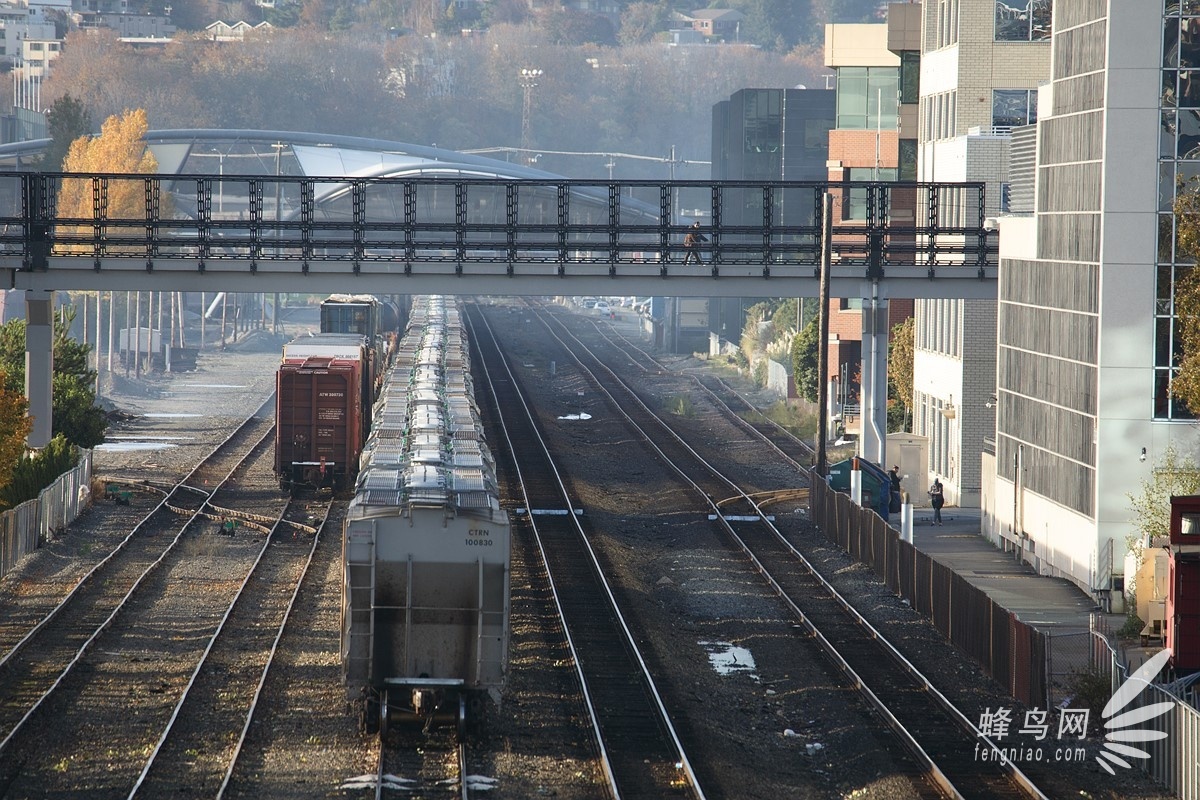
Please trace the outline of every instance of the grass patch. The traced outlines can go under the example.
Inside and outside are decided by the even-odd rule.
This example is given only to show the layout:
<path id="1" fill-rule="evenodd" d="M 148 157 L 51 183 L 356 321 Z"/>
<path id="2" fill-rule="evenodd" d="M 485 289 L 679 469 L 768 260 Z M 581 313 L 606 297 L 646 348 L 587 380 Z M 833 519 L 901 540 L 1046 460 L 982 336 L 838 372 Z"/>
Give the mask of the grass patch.
<path id="1" fill-rule="evenodd" d="M 808 441 L 814 440 L 818 421 L 815 414 L 805 412 L 798 408 L 783 401 L 778 401 L 760 412 L 764 417 L 788 431 L 801 440 Z"/>
<path id="2" fill-rule="evenodd" d="M 686 395 L 673 395 L 665 399 L 665 407 L 668 413 L 687 418 L 692 417 L 695 412 L 691 398 Z"/>

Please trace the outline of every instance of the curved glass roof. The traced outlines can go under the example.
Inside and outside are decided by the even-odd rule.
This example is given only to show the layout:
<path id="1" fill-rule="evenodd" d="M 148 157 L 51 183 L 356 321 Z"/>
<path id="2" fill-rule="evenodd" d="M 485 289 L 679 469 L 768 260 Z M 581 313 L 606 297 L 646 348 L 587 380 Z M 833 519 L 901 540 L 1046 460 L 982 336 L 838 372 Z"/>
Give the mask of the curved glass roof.
<path id="1" fill-rule="evenodd" d="M 289 131 L 205 129 L 148 131 L 144 138 L 158 161 L 160 174 L 267 175 L 350 177 L 385 177 L 424 173 L 464 174 L 470 176 L 554 179 L 562 176 L 509 162 L 437 148 L 378 139 Z M 39 157 L 50 144 L 50 138 L 0 145 L 0 171 L 18 171 L 29 168 L 31 161 Z"/>

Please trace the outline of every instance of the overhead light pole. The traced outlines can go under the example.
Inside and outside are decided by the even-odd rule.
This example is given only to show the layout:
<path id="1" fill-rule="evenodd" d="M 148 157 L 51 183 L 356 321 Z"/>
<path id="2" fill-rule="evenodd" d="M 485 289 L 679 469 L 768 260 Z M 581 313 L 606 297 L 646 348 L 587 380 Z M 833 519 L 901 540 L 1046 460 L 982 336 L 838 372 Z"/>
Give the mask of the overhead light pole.
<path id="1" fill-rule="evenodd" d="M 218 215 L 223 215 L 223 186 L 224 160 L 227 155 L 216 148 L 211 149 L 219 157 L 219 171 L 218 194 Z"/>
<path id="2" fill-rule="evenodd" d="M 279 178 L 281 174 L 281 153 L 286 145 L 279 140 L 271 145 L 275 152 L 275 175 L 277 179 L 275 183 L 275 198 L 276 228 L 275 236 L 276 240 L 276 259 L 279 255 L 279 247 L 281 216 L 281 184 Z M 273 296 L 272 319 L 272 334 L 279 332 L 279 313 L 278 309 L 279 299 L 279 293 L 275 292 Z"/>
<path id="3" fill-rule="evenodd" d="M 523 91 L 523 98 L 521 128 L 521 146 L 523 153 L 523 159 L 527 166 L 533 163 L 528 154 L 531 148 L 531 125 L 532 91 L 538 84 L 538 80 L 544 71 L 537 68 L 521 68 L 519 75 L 519 81 Z"/>

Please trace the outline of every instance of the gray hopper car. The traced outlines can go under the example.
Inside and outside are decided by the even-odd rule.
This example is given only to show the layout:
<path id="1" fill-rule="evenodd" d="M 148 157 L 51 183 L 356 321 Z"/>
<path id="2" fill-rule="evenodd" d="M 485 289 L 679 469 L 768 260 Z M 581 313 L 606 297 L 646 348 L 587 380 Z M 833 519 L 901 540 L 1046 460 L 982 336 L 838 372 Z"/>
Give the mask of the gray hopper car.
<path id="1" fill-rule="evenodd" d="M 362 700 L 366 727 L 382 730 L 406 718 L 425 723 L 452 719 L 462 733 L 469 718 L 491 701 L 498 704 L 507 676 L 509 629 L 509 519 L 499 504 L 493 460 L 485 442 L 474 400 L 460 314 L 455 302 L 434 297 L 415 300 L 412 319 L 376 406 L 374 426 L 363 451 L 355 498 L 348 509 L 344 532 L 342 659 L 348 697 Z"/>

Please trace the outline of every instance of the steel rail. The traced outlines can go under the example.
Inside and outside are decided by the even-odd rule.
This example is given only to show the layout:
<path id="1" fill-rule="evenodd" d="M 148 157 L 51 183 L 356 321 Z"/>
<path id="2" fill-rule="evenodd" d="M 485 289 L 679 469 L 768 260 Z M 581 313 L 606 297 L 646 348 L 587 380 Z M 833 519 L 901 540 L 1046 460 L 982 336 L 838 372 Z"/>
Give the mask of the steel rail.
<path id="1" fill-rule="evenodd" d="M 256 574 L 271 543 L 271 538 L 286 522 L 285 518 L 293 506 L 300 504 L 293 500 L 280 511 L 268 535 L 263 538 L 262 547 L 219 621 L 180 695 L 158 741 L 148 756 L 141 772 L 127 796 L 127 800 L 137 797 L 146 778 L 155 765 L 159 755 L 169 738 L 191 692 L 234 611 Z M 314 538 L 302 572 L 296 583 L 262 670 L 238 741 L 230 758 L 230 764 L 217 796 L 221 797 L 251 721 L 257 700 L 275 654 L 276 649 L 316 547 L 318 539 Z M 328 517 L 329 505 L 325 505 L 325 512 L 321 526 Z"/>
<path id="2" fill-rule="evenodd" d="M 681 769 L 688 778 L 690 786 L 698 800 L 704 800 L 705 794 L 667 711 L 665 704 L 643 656 L 622 613 L 608 581 L 604 576 L 597 556 L 575 514 L 569 514 L 578 535 L 589 554 L 600 583 L 607 597 L 631 652 L 636 660 L 655 702 L 659 716 L 677 752 Z M 547 567 L 547 576 L 563 628 L 585 699 L 609 784 L 609 789 L 615 799 L 621 797 L 613 776 L 598 724 L 597 715 L 588 690 L 588 683 L 582 672 L 581 663 L 564 617 L 558 590 Z M 534 422 L 535 417 L 523 393 L 518 390 L 523 412 L 531 422 L 539 446 L 554 475 L 555 481 L 568 509 L 574 506 L 561 474 L 551 455 L 550 450 Z M 500 356 L 506 372 L 514 387 L 520 386 L 490 326 L 484 318 L 488 333 Z M 548 563 L 543 542 L 538 534 L 534 514 L 529 514 L 530 522 L 544 563 Z M 515 455 L 507 426 L 503 424 L 503 415 L 499 415 L 507 445 L 516 465 Z M 492 397 L 496 400 L 494 384 L 485 368 Z M 522 491 L 529 509 L 528 495 L 524 495 L 524 482 L 521 478 Z"/>
<path id="3" fill-rule="evenodd" d="M 641 400 L 637 394 L 557 318 L 556 323 L 652 418 L 659 424 L 664 432 L 692 455 L 696 462 L 725 483 L 756 510 L 760 522 L 771 530 L 821 586 L 870 638 L 880 643 L 901 668 L 922 686 L 941 708 L 969 735 L 977 736 L 990 748 L 995 760 L 1002 765 L 1022 791 L 1037 800 L 1049 800 L 1022 771 L 1004 756 L 1003 751 L 974 725 L 885 637 L 861 615 L 765 517 L 758 505 L 734 482 L 700 455 Z M 936 780 L 957 798 L 965 797 L 949 780 L 916 740 L 849 664 L 833 644 L 816 630 L 807 616 L 790 600 L 766 567 L 755 557 L 725 519 L 717 505 L 702 488 L 659 448 L 650 436 L 624 409 L 593 373 L 575 354 L 573 349 L 545 323 L 545 319 L 539 316 L 548 332 L 559 341 L 575 361 L 579 369 L 589 376 L 595 387 L 607 397 L 612 405 L 645 440 L 667 465 L 696 490 L 764 576 L 800 617 L 802 623 L 816 635 L 818 640 L 874 706 L 878 709 L 904 743 L 934 776 Z"/>
<path id="4" fill-rule="evenodd" d="M 592 730 L 593 739 L 598 751 L 603 772 L 607 779 L 610 798 L 620 797 L 598 721 L 598 713 L 592 698 L 571 631 L 565 622 L 565 615 L 553 575 L 545 568 L 551 594 L 572 661 Z M 530 499 L 526 490 L 526 485 L 513 445 L 513 441 L 503 414 L 497 412 L 496 417 L 512 462 L 517 481 L 526 509 L 531 509 Z M 549 459 L 548 448 L 535 426 L 534 431 L 540 445 L 546 452 L 548 462 L 568 509 L 574 507 L 555 464 Z M 481 352 L 476 360 L 484 375 L 492 401 L 499 412 L 500 405 L 492 375 Z M 480 318 L 493 345 L 499 353 L 509 381 L 516 385 L 516 380 L 486 318 L 480 313 Z M 534 515 L 529 513 L 529 522 L 543 565 L 548 564 L 544 545 L 538 532 Z M 518 393 L 524 412 L 529 419 L 534 419 L 523 393 Z M 466 320 L 474 341 L 480 341 L 469 315 L 465 315 Z"/>
<path id="5" fill-rule="evenodd" d="M 267 660 L 267 664 L 257 685 L 245 721 L 234 748 L 233 754 L 216 796 L 217 800 L 221 800 L 231 780 L 233 772 L 244 745 L 268 676 L 269 668 L 274 662 L 278 648 L 304 582 L 308 577 L 312 562 L 329 518 L 329 512 L 332 506 L 328 504 L 325 508 L 325 514 L 314 532 L 313 543 L 303 568 L 303 572 L 289 601 L 288 607 L 273 643 Z"/>
<path id="6" fill-rule="evenodd" d="M 805 471 L 809 468 L 799 463 L 729 406 L 722 397 L 715 392 L 695 375 L 689 372 L 678 372 L 673 374 L 687 377 L 702 391 L 721 407 L 738 426 L 754 434 L 778 455 L 798 470 Z M 653 371 L 627 354 L 632 349 L 657 366 L 654 374 L 669 374 L 670 370 L 666 369 L 649 353 L 609 326 L 601 326 L 595 319 L 589 320 L 598 333 L 621 350 L 632 364 L 645 373 Z M 768 417 L 723 380 L 718 377 L 714 380 L 736 397 L 753 413 L 784 436 L 790 438 L 795 444 L 815 456 L 814 448 Z M 536 312 L 538 307 L 528 300 L 527 304 Z M 608 333 L 603 329 L 609 327 Z"/>
<path id="7" fill-rule="evenodd" d="M 274 396 L 273 392 L 260 407 L 223 440 L 212 449 L 198 465 L 170 490 L 161 490 L 163 498 L 116 546 L 105 558 L 100 561 L 81 577 L 57 606 L 53 609 L 0 659 L 0 669 L 37 633 L 47 624 L 54 619 L 66 603 L 70 601 L 87 581 L 113 558 L 122 552 L 127 545 L 154 516 L 158 511 L 169 508 L 167 501 L 175 488 L 193 489 L 185 483 L 198 472 L 204 462 L 212 458 L 256 418 L 271 401 Z"/>
<path id="8" fill-rule="evenodd" d="M 62 683 L 99 637 L 114 621 L 147 578 L 155 572 L 182 539 L 184 534 L 199 517 L 203 506 L 183 525 L 154 561 L 146 567 L 108 615 L 82 644 L 60 673 L 4 737 L 0 742 L 0 753 L 3 753 L 18 733 Z M 167 507 L 168 495 L 122 540 L 112 552 L 85 574 L 66 597 L 0 660 L 0 667 L 7 663 L 22 649 L 72 601 L 87 581 L 119 554 L 160 509 Z M 184 479 L 183 484 L 199 471 L 207 461 L 211 460 L 232 440 L 255 420 L 259 414 L 272 400 L 269 396 L 262 406 L 209 453 Z M 218 491 L 261 444 L 273 434 L 274 425 L 245 452 L 213 490 Z"/>

